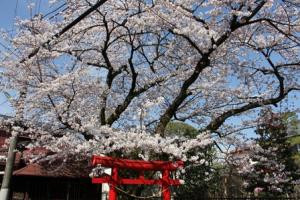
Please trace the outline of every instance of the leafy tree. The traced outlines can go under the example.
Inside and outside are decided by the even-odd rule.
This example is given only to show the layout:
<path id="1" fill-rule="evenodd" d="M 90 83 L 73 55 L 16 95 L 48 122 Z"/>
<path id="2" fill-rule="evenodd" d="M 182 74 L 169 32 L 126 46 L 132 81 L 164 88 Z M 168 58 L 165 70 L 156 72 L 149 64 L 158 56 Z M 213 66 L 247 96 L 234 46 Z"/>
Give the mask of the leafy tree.
<path id="1" fill-rule="evenodd" d="M 299 127 L 300 123 L 300 122 L 296 113 L 297 112 L 286 112 L 282 113 L 282 118 L 283 122 L 287 127 L 288 131 L 288 135 L 292 136 L 297 135 L 299 135 L 300 133 L 300 129 L 299 131 L 300 125 Z"/>
<path id="2" fill-rule="evenodd" d="M 294 112 L 288 112 L 284 114 L 283 119 L 285 123 L 288 128 L 288 142 L 290 143 L 293 153 L 292 158 L 300 169 L 300 154 L 299 150 L 300 140 L 300 121 L 298 118 L 297 114 Z"/>
<path id="3" fill-rule="evenodd" d="M 199 199 L 199 197 L 203 198 L 207 198 L 212 194 L 216 194 L 220 188 L 218 188 L 220 181 L 220 169 L 216 167 L 215 162 L 215 156 L 214 151 L 212 147 L 208 147 L 208 148 L 202 151 L 205 155 L 201 158 L 207 161 L 198 165 L 189 162 L 185 163 L 184 173 L 183 173 L 178 177 L 184 180 L 184 184 L 178 187 L 174 188 L 174 198 L 179 200 L 183 199 L 190 200 L 195 200 Z"/>
<path id="4" fill-rule="evenodd" d="M 172 121 L 166 126 L 165 135 L 168 136 L 183 136 L 189 138 L 195 138 L 199 133 L 199 131 L 197 129 L 190 125 L 189 124 L 178 121 Z"/>
<path id="5" fill-rule="evenodd" d="M 216 152 L 213 146 L 209 144 L 206 148 L 196 149 L 202 153 L 202 156 L 197 158 L 191 162 L 185 162 L 184 172 L 180 174 L 177 178 L 183 179 L 184 184 L 174 188 L 174 198 L 180 200 L 188 199 L 191 200 L 195 199 L 196 200 L 200 197 L 207 198 L 210 193 L 215 193 L 218 189 L 219 177 L 219 168 L 215 164 L 215 160 Z M 194 138 L 198 135 L 198 130 L 192 126 L 188 124 L 181 122 L 177 121 L 173 121 L 168 124 L 165 131 L 167 136 L 176 135 L 183 136 L 189 138 Z M 194 152 L 188 152 L 192 155 Z M 198 163 L 195 166 L 195 162 Z"/>

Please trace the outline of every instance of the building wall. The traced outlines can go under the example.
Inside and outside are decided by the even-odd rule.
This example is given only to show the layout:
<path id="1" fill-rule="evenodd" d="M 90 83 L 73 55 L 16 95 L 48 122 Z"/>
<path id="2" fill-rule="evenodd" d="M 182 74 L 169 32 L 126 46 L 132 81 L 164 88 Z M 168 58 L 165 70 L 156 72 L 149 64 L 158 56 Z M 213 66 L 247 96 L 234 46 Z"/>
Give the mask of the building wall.
<path id="1" fill-rule="evenodd" d="M 91 179 L 87 178 L 85 179 L 63 178 L 57 178 L 35 177 L 22 176 L 20 177 L 13 177 L 12 186 L 12 200 L 58 200 L 101 200 L 101 185 L 96 185 L 91 183 Z"/>

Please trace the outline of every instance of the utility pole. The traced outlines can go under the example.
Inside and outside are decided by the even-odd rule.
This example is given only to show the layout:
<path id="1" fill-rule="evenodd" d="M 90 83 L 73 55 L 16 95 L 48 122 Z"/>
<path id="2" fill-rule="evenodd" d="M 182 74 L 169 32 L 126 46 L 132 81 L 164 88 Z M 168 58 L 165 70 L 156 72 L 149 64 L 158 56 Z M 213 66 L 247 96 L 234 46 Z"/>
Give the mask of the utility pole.
<path id="1" fill-rule="evenodd" d="M 9 200 L 10 188 L 10 184 L 13 171 L 14 164 L 15 160 L 15 151 L 17 144 L 18 137 L 17 135 L 13 135 L 11 139 L 8 154 L 5 169 L 5 171 L 2 182 L 0 193 L 0 200 Z"/>

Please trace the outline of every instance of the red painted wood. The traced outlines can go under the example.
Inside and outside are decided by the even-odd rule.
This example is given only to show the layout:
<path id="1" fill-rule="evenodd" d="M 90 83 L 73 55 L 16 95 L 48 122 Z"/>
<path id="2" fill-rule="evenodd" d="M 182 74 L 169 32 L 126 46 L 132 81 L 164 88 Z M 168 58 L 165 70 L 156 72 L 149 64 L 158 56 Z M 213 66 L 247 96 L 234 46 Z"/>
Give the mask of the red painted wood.
<path id="1" fill-rule="evenodd" d="M 169 180 L 170 182 L 169 176 L 169 172 L 168 170 L 164 170 L 163 172 L 162 170 L 162 194 L 163 200 L 171 200 L 171 192 L 169 186 Z"/>
<path id="2" fill-rule="evenodd" d="M 153 179 L 120 179 L 115 183 L 118 185 L 122 184 L 137 185 L 145 184 L 146 185 L 161 185 L 164 183 L 170 185 L 180 185 L 180 180 L 176 179 L 175 180 L 171 179 L 170 179 L 166 181 L 160 180 L 162 179 L 157 180 Z M 103 177 L 99 178 L 94 178 L 92 179 L 92 183 L 96 184 L 107 183 L 111 184 L 114 183 L 112 179 L 109 177 Z"/>
<path id="3" fill-rule="evenodd" d="M 140 184 L 151 185 L 158 184 L 162 186 L 162 194 L 163 200 L 170 200 L 171 196 L 170 185 L 180 185 L 180 181 L 177 179 L 170 179 L 169 175 L 171 171 L 177 170 L 178 168 L 183 167 L 183 162 L 181 161 L 172 162 L 168 161 L 145 161 L 137 160 L 121 159 L 102 156 L 92 156 L 92 165 L 96 166 L 99 164 L 104 167 L 112 168 L 112 176 L 106 176 L 98 178 L 93 178 L 91 182 L 97 184 L 104 183 L 108 183 L 110 186 L 109 196 L 109 200 L 117 200 L 117 195 L 116 186 L 122 184 L 133 184 L 131 185 L 137 184 L 142 185 Z M 140 171 L 139 178 L 135 179 L 126 179 L 118 177 L 118 169 L 131 169 Z M 157 180 L 153 179 L 145 179 L 144 174 L 145 170 L 162 171 L 162 179 Z"/>
<path id="4" fill-rule="evenodd" d="M 111 177 L 113 182 L 110 184 L 109 185 L 110 189 L 109 190 L 109 200 L 117 200 L 117 191 L 116 186 L 117 186 L 116 182 L 118 181 L 118 168 L 114 167 L 112 169 L 112 173 Z"/>
<path id="5" fill-rule="evenodd" d="M 181 167 L 183 167 L 183 162 L 181 161 L 177 161 L 173 162 L 169 161 L 145 161 L 137 160 L 121 159 L 108 157 L 100 156 L 93 156 L 92 159 L 92 165 L 95 166 L 99 164 L 100 164 L 105 167 L 113 167 L 137 170 L 151 170 L 158 171 L 167 170 L 172 171 L 176 170 Z"/>

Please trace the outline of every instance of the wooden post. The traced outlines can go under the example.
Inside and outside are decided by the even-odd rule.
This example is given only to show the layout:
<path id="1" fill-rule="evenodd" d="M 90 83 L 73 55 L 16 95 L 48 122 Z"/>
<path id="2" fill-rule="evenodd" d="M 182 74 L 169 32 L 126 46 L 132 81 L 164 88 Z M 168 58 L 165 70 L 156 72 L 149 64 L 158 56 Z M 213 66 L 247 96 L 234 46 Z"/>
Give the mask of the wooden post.
<path id="1" fill-rule="evenodd" d="M 111 173 L 112 181 L 113 181 L 110 185 L 109 196 L 109 200 L 117 200 L 117 192 L 116 188 L 117 184 L 116 186 L 118 179 L 118 169 L 117 167 L 113 167 L 112 170 L 112 175 Z"/>
<path id="2" fill-rule="evenodd" d="M 3 200 L 7 200 L 9 199 L 10 189 L 10 184 L 13 171 L 14 164 L 15 160 L 15 151 L 17 143 L 18 137 L 17 135 L 16 135 L 11 138 L 8 154 L 5 169 L 5 171 L 2 182 L 0 193 L 0 199 Z"/>
<path id="3" fill-rule="evenodd" d="M 102 183 L 101 190 L 102 191 L 101 194 L 102 192 L 101 196 L 101 200 L 106 200 L 108 199 L 109 189 L 110 191 L 109 187 L 110 187 L 108 183 Z M 110 168 L 106 168 L 104 171 L 104 173 L 110 176 L 111 176 L 112 169 Z"/>
<path id="4" fill-rule="evenodd" d="M 171 192 L 169 186 L 169 170 L 163 170 L 162 173 L 162 182 L 163 180 L 162 187 L 162 194 L 163 200 L 171 200 Z"/>

